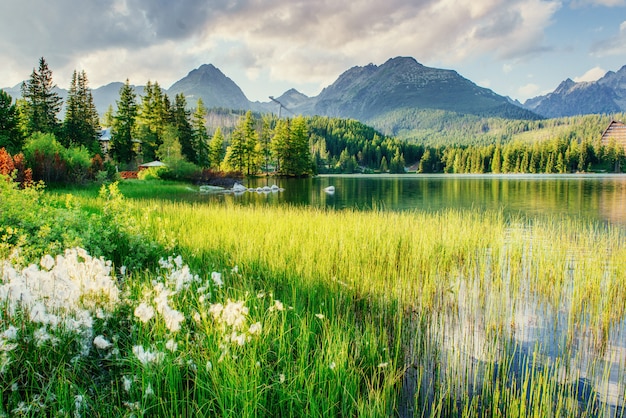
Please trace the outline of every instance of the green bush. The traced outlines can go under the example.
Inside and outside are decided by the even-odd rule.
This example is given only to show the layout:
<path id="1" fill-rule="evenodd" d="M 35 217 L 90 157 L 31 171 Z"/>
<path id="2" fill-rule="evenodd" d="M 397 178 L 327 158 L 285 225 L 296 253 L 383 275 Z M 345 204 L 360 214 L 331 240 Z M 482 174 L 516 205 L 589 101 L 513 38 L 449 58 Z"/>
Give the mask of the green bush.
<path id="1" fill-rule="evenodd" d="M 137 175 L 139 180 L 152 180 L 161 179 L 162 177 L 161 175 L 167 171 L 167 167 L 149 167 L 149 168 L 139 171 Z"/>

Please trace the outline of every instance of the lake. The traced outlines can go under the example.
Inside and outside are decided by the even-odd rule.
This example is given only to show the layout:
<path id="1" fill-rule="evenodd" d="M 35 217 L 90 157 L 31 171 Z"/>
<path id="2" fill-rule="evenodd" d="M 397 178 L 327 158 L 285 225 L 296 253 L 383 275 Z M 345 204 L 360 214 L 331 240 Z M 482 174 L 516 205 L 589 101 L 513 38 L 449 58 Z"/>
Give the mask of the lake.
<path id="1" fill-rule="evenodd" d="M 248 192 L 237 194 L 210 194 L 199 196 L 199 200 L 224 201 L 237 204 L 306 205 L 319 208 L 371 210 L 395 210 L 402 211 L 419 210 L 434 211 L 451 208 L 456 209 L 501 210 L 509 214 L 560 216 L 565 215 L 579 217 L 595 221 L 606 221 L 616 224 L 626 224 L 626 175 L 599 175 L 595 174 L 569 175 L 408 175 L 343 175 L 321 176 L 305 179 L 250 179 L 242 181 L 245 187 L 252 188 L 275 185 L 285 190 L 278 192 Z M 335 186 L 335 193 L 328 193 L 323 190 L 329 186 Z"/>

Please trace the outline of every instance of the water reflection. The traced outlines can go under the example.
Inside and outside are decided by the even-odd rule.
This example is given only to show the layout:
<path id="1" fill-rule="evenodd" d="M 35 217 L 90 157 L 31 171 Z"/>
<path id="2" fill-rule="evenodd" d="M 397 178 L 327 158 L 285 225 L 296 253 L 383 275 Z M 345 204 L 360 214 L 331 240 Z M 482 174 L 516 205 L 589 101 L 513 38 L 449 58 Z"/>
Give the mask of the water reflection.
<path id="1" fill-rule="evenodd" d="M 202 200 L 225 201 L 234 204 L 252 204 L 275 205 L 289 204 L 310 206 L 319 208 L 371 210 L 421 210 L 434 211 L 445 209 L 503 210 L 507 213 L 518 213 L 527 215 L 576 216 L 626 225 L 626 176 L 618 175 L 405 175 L 398 176 L 388 175 L 368 176 L 364 175 L 324 176 L 306 179 L 253 179 L 244 181 L 248 188 L 276 185 L 284 189 L 279 193 L 265 193 L 249 192 L 237 194 L 214 194 L 189 198 Z M 327 186 L 335 186 L 335 192 L 331 194 L 324 191 Z"/>

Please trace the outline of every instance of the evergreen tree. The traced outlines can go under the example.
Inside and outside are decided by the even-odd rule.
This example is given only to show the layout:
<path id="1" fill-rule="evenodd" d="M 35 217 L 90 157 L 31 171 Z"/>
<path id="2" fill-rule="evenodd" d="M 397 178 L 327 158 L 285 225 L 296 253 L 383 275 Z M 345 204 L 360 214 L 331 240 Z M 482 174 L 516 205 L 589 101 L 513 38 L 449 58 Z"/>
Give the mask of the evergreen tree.
<path id="1" fill-rule="evenodd" d="M 403 156 L 400 151 L 400 148 L 396 148 L 396 150 L 394 156 L 391 161 L 390 166 L 390 173 L 394 173 L 398 174 L 401 173 L 405 173 L 405 161 Z"/>
<path id="2" fill-rule="evenodd" d="M 255 128 L 255 122 L 251 111 L 247 111 L 241 127 L 244 138 L 245 168 L 248 175 L 256 174 L 258 171 L 258 161 L 257 152 L 259 151 L 257 147 L 258 141 L 258 135 Z"/>
<path id="3" fill-rule="evenodd" d="M 309 140 L 307 123 L 302 116 L 298 116 L 291 122 L 289 140 L 287 144 L 288 151 L 286 156 L 283 160 L 283 164 L 281 168 L 281 174 L 292 176 L 301 176 L 311 174 L 311 158 L 309 146 Z"/>
<path id="4" fill-rule="evenodd" d="M 224 157 L 224 139 L 220 128 L 217 128 L 211 140 L 209 147 L 209 167 L 214 170 L 219 170 L 221 164 Z"/>
<path id="5" fill-rule="evenodd" d="M 138 139 L 141 143 L 143 156 L 145 160 L 154 160 L 156 157 L 156 151 L 162 143 L 162 138 L 167 118 L 167 114 L 163 97 L 165 95 L 157 82 L 153 83 L 149 80 L 144 89 L 144 94 L 141 98 L 141 105 L 138 112 L 136 133 Z"/>
<path id="6" fill-rule="evenodd" d="M 93 154 L 100 153 L 99 137 L 100 133 L 99 117 L 96 109 L 91 91 L 88 86 L 87 76 L 85 72 L 78 73 L 74 71 L 68 95 L 66 106 L 66 113 L 63 128 L 62 142 L 66 147 L 75 146 L 83 146 Z"/>
<path id="7" fill-rule="evenodd" d="M 383 173 L 389 172 L 388 171 L 389 169 L 387 160 L 385 156 L 383 156 L 381 160 L 380 168 L 380 172 Z"/>
<path id="8" fill-rule="evenodd" d="M 22 96 L 25 101 L 24 112 L 25 110 L 27 125 L 26 127 L 28 135 L 37 132 L 57 134 L 60 126 L 57 116 L 62 106 L 62 100 L 58 93 L 53 90 L 57 87 L 53 84 L 52 73 L 43 57 L 39 59 L 39 68 L 37 72 L 34 68 L 29 80 L 22 84 Z"/>
<path id="9" fill-rule="evenodd" d="M 17 106 L 12 102 L 12 98 L 9 94 L 2 90 L 0 90 L 0 148 L 4 148 L 11 154 L 18 154 L 22 149 L 24 138 L 19 126 L 19 116 Z"/>
<path id="10" fill-rule="evenodd" d="M 246 166 L 246 156 L 245 145 L 246 147 L 245 137 L 241 126 L 238 126 L 231 134 L 230 145 L 227 150 L 226 157 L 226 163 L 232 170 L 244 173 Z"/>
<path id="11" fill-rule="evenodd" d="M 136 156 L 136 152 L 133 140 L 133 134 L 135 127 L 137 112 L 136 95 L 127 78 L 125 83 L 120 90 L 120 97 L 117 103 L 117 111 L 115 115 L 112 128 L 111 151 L 112 157 L 116 160 L 122 163 L 130 163 Z"/>
<path id="12" fill-rule="evenodd" d="M 494 173 L 498 174 L 501 172 L 502 156 L 501 151 L 501 147 L 500 143 L 498 143 L 495 148 L 493 155 L 493 157 L 491 163 L 491 172 Z"/>
<path id="13" fill-rule="evenodd" d="M 290 158 L 288 145 L 290 138 L 289 119 L 279 119 L 276 123 L 271 143 L 271 149 L 274 160 L 276 164 L 276 168 L 275 171 L 280 174 L 283 174 L 283 168 L 284 162 Z"/>
<path id="14" fill-rule="evenodd" d="M 271 116 L 267 115 L 262 118 L 262 125 L 261 132 L 259 140 L 259 149 L 260 147 L 259 155 L 261 162 L 262 170 L 267 173 L 270 167 L 272 154 L 271 149 L 271 139 L 272 135 L 271 124 Z"/>
<path id="15" fill-rule="evenodd" d="M 195 164 L 199 164 L 199 156 L 202 155 L 206 160 L 206 155 L 205 144 L 202 144 L 203 148 L 204 149 L 200 150 L 200 144 L 194 144 L 194 139 L 193 130 L 190 121 L 190 111 L 186 109 L 186 100 L 183 93 L 180 93 L 175 96 L 175 102 L 172 109 L 173 121 L 173 126 L 177 129 L 178 139 L 180 143 L 182 155 L 187 161 Z"/>
<path id="16" fill-rule="evenodd" d="M 198 98 L 196 109 L 191 118 L 191 125 L 193 140 L 193 144 L 195 145 L 197 152 L 197 157 L 198 165 L 203 167 L 207 166 L 211 166 L 211 161 L 207 151 L 209 139 L 206 127 L 205 118 L 207 111 L 202 100 Z M 223 158 L 223 154 L 221 154 L 220 163 Z"/>
<path id="17" fill-rule="evenodd" d="M 114 115 L 113 106 L 109 105 L 106 111 L 103 115 L 102 119 L 100 123 L 103 127 L 109 128 L 113 126 L 114 119 Z"/>

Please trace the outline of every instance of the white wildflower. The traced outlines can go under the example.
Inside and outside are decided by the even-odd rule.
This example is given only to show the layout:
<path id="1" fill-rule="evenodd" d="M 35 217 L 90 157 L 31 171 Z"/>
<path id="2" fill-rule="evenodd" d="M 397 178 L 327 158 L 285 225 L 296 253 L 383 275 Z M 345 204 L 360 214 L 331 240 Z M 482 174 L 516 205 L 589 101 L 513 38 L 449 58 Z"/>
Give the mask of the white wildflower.
<path id="1" fill-rule="evenodd" d="M 53 340 L 53 336 L 51 335 L 47 332 L 47 328 L 44 326 L 34 331 L 33 336 L 36 342 L 37 347 L 41 346 L 47 342 Z"/>
<path id="2" fill-rule="evenodd" d="M 160 352 L 155 353 L 149 350 L 145 350 L 142 346 L 133 346 L 132 351 L 136 358 L 144 365 L 151 363 L 160 363 L 163 358 L 163 353 L 158 353 Z"/>
<path id="3" fill-rule="evenodd" d="M 173 260 L 177 268 L 181 268 L 183 264 L 182 256 L 180 255 L 179 255 Z"/>
<path id="4" fill-rule="evenodd" d="M 260 334 L 262 330 L 262 326 L 260 322 L 256 322 L 250 326 L 248 331 L 251 335 Z"/>
<path id="5" fill-rule="evenodd" d="M 144 396 L 147 397 L 154 395 L 154 392 L 150 382 L 148 384 L 144 391 Z"/>
<path id="6" fill-rule="evenodd" d="M 274 300 L 274 305 L 269 308 L 269 310 L 270 312 L 275 311 L 282 311 L 284 310 L 284 306 L 282 302 L 278 300 Z"/>
<path id="7" fill-rule="evenodd" d="M 230 336 L 230 341 L 239 345 L 240 346 L 244 346 L 247 340 L 246 336 L 244 333 L 238 334 L 237 332 L 233 331 Z"/>
<path id="8" fill-rule="evenodd" d="M 18 330 L 15 326 L 11 325 L 1 334 L 0 333 L 0 338 L 6 339 L 9 340 L 13 340 L 17 339 L 17 336 Z"/>
<path id="9" fill-rule="evenodd" d="M 122 377 L 123 387 L 126 392 L 129 392 L 131 388 L 133 380 L 133 379 L 127 376 L 124 376 Z"/>
<path id="10" fill-rule="evenodd" d="M 207 372 L 209 372 L 213 369 L 213 365 L 212 365 L 211 361 L 207 361 L 205 368 Z"/>
<path id="11" fill-rule="evenodd" d="M 323 314 L 319 313 L 315 314 L 315 315 L 318 319 L 322 320 L 326 317 Z"/>
<path id="12" fill-rule="evenodd" d="M 96 348 L 100 349 L 105 350 L 111 347 L 112 343 L 105 339 L 103 335 L 99 335 L 94 338 L 93 343 Z"/>
<path id="13" fill-rule="evenodd" d="M 135 308 L 134 313 L 135 317 L 139 318 L 140 322 L 147 323 L 154 315 L 154 309 L 149 305 L 144 302 L 143 302 Z"/>
<path id="14" fill-rule="evenodd" d="M 259 299 L 261 299 L 265 297 L 265 293 L 264 292 L 261 292 L 257 293 L 256 297 Z"/>
<path id="15" fill-rule="evenodd" d="M 384 362 L 377 365 L 379 366 L 376 367 L 381 368 L 386 368 L 389 364 L 388 362 Z"/>
<path id="16" fill-rule="evenodd" d="M 166 343 L 165 348 L 172 352 L 176 352 L 178 347 L 178 345 L 176 341 L 172 339 L 169 339 Z"/>
<path id="17" fill-rule="evenodd" d="M 52 269 L 55 265 L 55 261 L 53 257 L 49 255 L 45 255 L 45 256 L 41 258 L 40 263 L 41 267 L 48 271 Z"/>
<path id="18" fill-rule="evenodd" d="M 18 384 L 15 381 L 11 386 L 11 390 L 12 392 L 16 392 L 19 388 Z"/>
<path id="19" fill-rule="evenodd" d="M 223 286 L 223 282 L 221 277 L 221 273 L 217 272 L 212 272 L 211 274 L 211 278 L 213 282 L 216 287 L 220 288 Z"/>
<path id="20" fill-rule="evenodd" d="M 329 366 L 330 369 L 333 370 L 336 368 L 336 364 L 335 362 L 331 362 Z"/>
<path id="21" fill-rule="evenodd" d="M 77 394 L 79 395 L 75 395 L 74 399 L 76 414 L 74 415 L 79 416 L 80 416 L 78 412 L 80 410 L 84 408 L 84 404 L 85 400 L 83 396 L 84 395 Z"/>
<path id="22" fill-rule="evenodd" d="M 8 352 L 13 350 L 17 348 L 19 344 L 15 343 L 8 343 L 7 340 L 1 339 L 0 340 L 0 352 Z"/>
<path id="23" fill-rule="evenodd" d="M 279 376 L 279 383 L 283 384 L 284 383 L 286 379 L 285 375 L 281 373 Z"/>
<path id="24" fill-rule="evenodd" d="M 237 265 L 236 265 L 232 268 L 231 272 L 235 274 L 237 274 L 239 271 L 239 269 Z"/>

